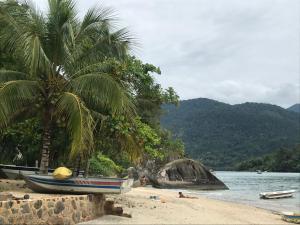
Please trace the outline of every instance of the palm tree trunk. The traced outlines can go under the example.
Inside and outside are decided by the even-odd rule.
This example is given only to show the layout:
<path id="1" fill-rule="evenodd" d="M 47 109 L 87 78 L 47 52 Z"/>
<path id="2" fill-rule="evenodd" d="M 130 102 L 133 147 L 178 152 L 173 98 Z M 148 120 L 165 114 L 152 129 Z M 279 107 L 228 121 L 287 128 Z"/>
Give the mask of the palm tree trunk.
<path id="1" fill-rule="evenodd" d="M 84 177 L 87 178 L 88 176 L 90 163 L 89 158 L 87 158 L 84 172 Z"/>
<path id="2" fill-rule="evenodd" d="M 74 177 L 78 177 L 80 172 L 81 160 L 81 156 L 78 156 L 77 158 L 77 162 L 74 169 L 75 169 L 75 172 L 73 174 Z"/>
<path id="3" fill-rule="evenodd" d="M 39 170 L 40 174 L 48 174 L 49 160 L 49 155 L 50 149 L 49 151 L 50 145 L 51 135 L 50 131 L 52 130 L 50 129 L 51 123 L 51 118 L 50 114 L 48 110 L 46 110 L 44 114 L 43 128 L 42 147 L 41 157 L 40 168 Z"/>

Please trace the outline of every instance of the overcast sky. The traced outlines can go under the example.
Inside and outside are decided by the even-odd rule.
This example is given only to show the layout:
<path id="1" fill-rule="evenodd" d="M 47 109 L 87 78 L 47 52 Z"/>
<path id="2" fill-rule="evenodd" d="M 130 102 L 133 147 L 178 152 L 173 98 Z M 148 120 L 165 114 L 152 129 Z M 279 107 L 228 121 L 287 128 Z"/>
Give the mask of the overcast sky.
<path id="1" fill-rule="evenodd" d="M 202 97 L 209 98 L 233 104 L 247 102 L 261 102 L 275 104 L 285 107 L 289 106 L 300 101 L 300 0 L 294 0 L 113 0 L 104 0 L 100 1 L 94 0 L 77 0 L 81 14 L 90 7 L 100 4 L 113 7 L 121 20 L 120 25 L 128 27 L 137 38 L 141 47 L 134 53 L 145 62 L 151 63 L 160 67 L 163 75 L 157 76 L 157 80 L 165 88 L 172 86 L 178 93 L 181 99 L 188 99 Z M 41 8 L 45 8 L 45 0 L 35 0 Z"/>

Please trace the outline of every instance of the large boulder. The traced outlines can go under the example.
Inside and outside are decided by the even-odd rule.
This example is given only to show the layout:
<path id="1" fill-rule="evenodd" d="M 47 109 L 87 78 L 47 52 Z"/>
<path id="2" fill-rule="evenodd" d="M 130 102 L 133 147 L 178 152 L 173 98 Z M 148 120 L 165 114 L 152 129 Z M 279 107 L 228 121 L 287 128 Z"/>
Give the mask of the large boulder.
<path id="1" fill-rule="evenodd" d="M 154 187 L 163 188 L 190 188 L 202 190 L 210 190 L 229 189 L 226 185 L 216 177 L 202 164 L 194 160 L 190 159 L 179 159 L 171 162 L 167 164 L 159 170 L 156 181 L 152 182 Z"/>

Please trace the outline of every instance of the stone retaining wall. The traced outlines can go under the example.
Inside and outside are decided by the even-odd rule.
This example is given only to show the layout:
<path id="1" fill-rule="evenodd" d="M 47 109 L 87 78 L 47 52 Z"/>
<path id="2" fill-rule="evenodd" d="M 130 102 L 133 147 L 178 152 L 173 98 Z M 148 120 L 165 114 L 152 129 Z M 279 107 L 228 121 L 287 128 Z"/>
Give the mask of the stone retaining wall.
<path id="1" fill-rule="evenodd" d="M 43 198 L 37 199 L 1 201 L 0 204 L 0 224 L 74 224 L 85 221 L 91 220 L 101 216 L 104 214 L 104 209 L 105 199 L 104 195 L 81 195 L 77 196 L 72 196 L 50 197 Z"/>

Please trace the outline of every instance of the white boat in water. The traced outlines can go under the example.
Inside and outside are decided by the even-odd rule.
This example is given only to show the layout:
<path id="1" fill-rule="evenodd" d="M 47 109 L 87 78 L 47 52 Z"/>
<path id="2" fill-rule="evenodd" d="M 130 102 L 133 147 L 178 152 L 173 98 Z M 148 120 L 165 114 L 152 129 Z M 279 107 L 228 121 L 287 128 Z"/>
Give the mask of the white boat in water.
<path id="1" fill-rule="evenodd" d="M 294 192 L 296 191 L 294 190 L 285 190 L 287 191 L 282 191 L 268 192 L 264 192 L 260 193 L 260 198 L 265 199 L 272 199 L 287 198 L 292 197 Z"/>
<path id="2" fill-rule="evenodd" d="M 109 178 L 102 177 L 100 178 L 91 178 L 77 177 L 61 180 L 56 179 L 51 176 L 45 175 L 46 176 L 38 175 L 29 175 L 24 177 L 26 182 L 29 188 L 36 192 L 41 193 L 56 193 L 61 194 L 59 193 L 80 194 L 92 194 L 103 193 L 118 194 L 126 192 L 130 190 L 133 183 L 133 179 Z"/>
<path id="3" fill-rule="evenodd" d="M 15 179 L 22 179 L 22 175 L 30 175 L 38 173 L 39 169 L 40 168 L 35 167 L 19 166 L 14 165 L 10 165 L 0 164 L 0 175 L 2 178 Z M 50 174 L 54 171 L 53 169 L 49 169 L 48 171 Z"/>

